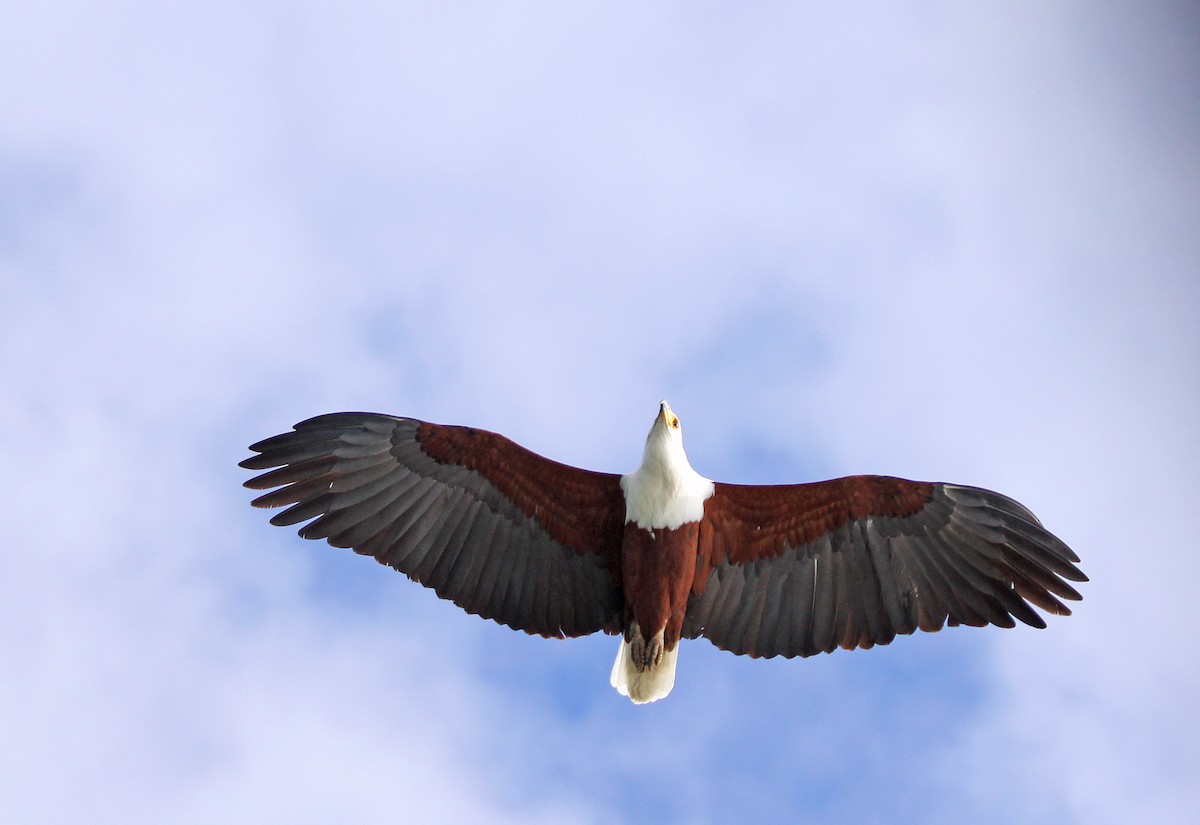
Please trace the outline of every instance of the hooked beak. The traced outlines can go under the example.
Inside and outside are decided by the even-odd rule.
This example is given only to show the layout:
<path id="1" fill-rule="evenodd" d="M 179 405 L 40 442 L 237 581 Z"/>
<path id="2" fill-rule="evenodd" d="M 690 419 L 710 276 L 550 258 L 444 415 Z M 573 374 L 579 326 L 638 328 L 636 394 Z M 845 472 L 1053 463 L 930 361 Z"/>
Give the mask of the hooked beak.
<path id="1" fill-rule="evenodd" d="M 660 410 L 655 423 L 657 424 L 660 422 L 670 428 L 675 429 L 679 429 L 679 419 L 674 413 L 669 403 L 664 399 L 660 404 Z"/>

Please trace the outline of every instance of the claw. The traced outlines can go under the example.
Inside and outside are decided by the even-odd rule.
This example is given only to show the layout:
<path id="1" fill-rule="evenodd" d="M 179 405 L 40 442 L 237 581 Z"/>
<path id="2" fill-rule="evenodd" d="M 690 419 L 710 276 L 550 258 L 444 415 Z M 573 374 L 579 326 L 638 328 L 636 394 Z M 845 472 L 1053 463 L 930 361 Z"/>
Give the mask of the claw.
<path id="1" fill-rule="evenodd" d="M 648 642 L 645 658 L 647 667 L 656 666 L 661 663 L 665 649 L 664 642 L 664 632 L 660 631 Z"/>
<path id="2" fill-rule="evenodd" d="M 659 665 L 665 652 L 664 637 L 664 630 L 661 630 L 648 640 L 642 634 L 640 628 L 635 622 L 631 625 L 630 655 L 636 669 L 639 673 L 649 668 Z"/>

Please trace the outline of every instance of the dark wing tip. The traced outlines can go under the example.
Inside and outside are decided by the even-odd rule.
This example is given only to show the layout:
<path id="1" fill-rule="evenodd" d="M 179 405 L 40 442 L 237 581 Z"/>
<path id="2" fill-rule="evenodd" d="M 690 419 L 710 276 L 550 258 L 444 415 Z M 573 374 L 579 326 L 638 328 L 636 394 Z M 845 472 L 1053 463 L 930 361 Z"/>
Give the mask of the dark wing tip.
<path id="1" fill-rule="evenodd" d="M 345 411 L 323 414 L 306 419 L 294 425 L 293 429 L 298 432 L 327 429 L 341 431 L 348 427 L 359 427 L 366 426 L 376 431 L 381 432 L 393 426 L 398 422 L 413 421 L 412 419 L 380 413 L 357 411 Z"/>
<path id="2" fill-rule="evenodd" d="M 340 442 L 352 441 L 351 430 L 361 430 L 368 439 L 387 434 L 397 423 L 411 420 L 377 413 L 357 412 L 339 412 L 312 417 L 294 425 L 292 431 L 268 437 L 250 445 L 248 449 L 256 454 L 242 460 L 237 466 L 250 470 L 268 470 L 296 463 L 316 456 L 328 455 Z M 250 489 L 265 489 L 265 486 L 253 486 L 261 476 L 244 483 Z"/>
<path id="3" fill-rule="evenodd" d="M 1081 601 L 1083 596 L 1067 582 L 1083 582 L 1089 580 L 1077 566 L 1080 558 L 1060 539 L 1049 531 L 1024 507 L 1008 497 L 992 491 L 955 485 L 942 485 L 943 492 L 952 505 L 950 529 L 957 532 L 966 547 L 992 557 L 1010 586 L 1023 601 L 1051 615 L 1070 616 L 1072 611 L 1060 600 Z M 1041 628 L 1046 626 L 1044 620 L 1031 609 L 1012 613 L 1024 623 Z"/>

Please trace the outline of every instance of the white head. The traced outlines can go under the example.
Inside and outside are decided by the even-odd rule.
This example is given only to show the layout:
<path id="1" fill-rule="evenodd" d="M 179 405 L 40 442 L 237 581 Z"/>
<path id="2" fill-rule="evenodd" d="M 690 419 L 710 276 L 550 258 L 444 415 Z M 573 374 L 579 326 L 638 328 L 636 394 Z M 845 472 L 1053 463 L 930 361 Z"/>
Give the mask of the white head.
<path id="1" fill-rule="evenodd" d="M 662 400 L 659 412 L 647 437 L 641 466 L 633 473 L 622 477 L 621 484 L 626 500 L 626 520 L 646 529 L 665 527 L 673 529 L 686 522 L 697 521 L 702 517 L 704 500 L 713 494 L 713 484 L 692 469 L 684 452 L 680 422 L 668 403 Z"/>
<path id="2" fill-rule="evenodd" d="M 681 461 L 684 466 L 689 466 L 683 448 L 683 441 L 680 421 L 667 401 L 660 401 L 660 409 L 647 435 L 643 458 L 643 466 L 649 462 L 659 462 L 673 466 L 678 465 Z"/>

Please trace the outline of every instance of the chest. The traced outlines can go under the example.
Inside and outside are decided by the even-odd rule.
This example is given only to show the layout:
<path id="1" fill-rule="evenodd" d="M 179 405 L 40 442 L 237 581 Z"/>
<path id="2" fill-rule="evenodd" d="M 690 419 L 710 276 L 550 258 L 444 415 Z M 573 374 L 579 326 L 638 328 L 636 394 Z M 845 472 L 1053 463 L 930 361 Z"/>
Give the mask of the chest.
<path id="1" fill-rule="evenodd" d="M 626 506 L 626 523 L 650 531 L 655 535 L 649 538 L 653 542 L 661 530 L 676 530 L 690 523 L 698 522 L 703 516 L 704 503 L 713 493 L 713 483 L 687 468 L 683 471 L 651 465 L 620 479 Z"/>
<path id="2" fill-rule="evenodd" d="M 644 590 L 678 590 L 685 593 L 691 586 L 696 566 L 700 522 L 694 521 L 672 528 L 643 528 L 634 523 L 627 523 L 624 528 L 621 557 L 622 579 L 627 590 L 637 592 Z"/>

